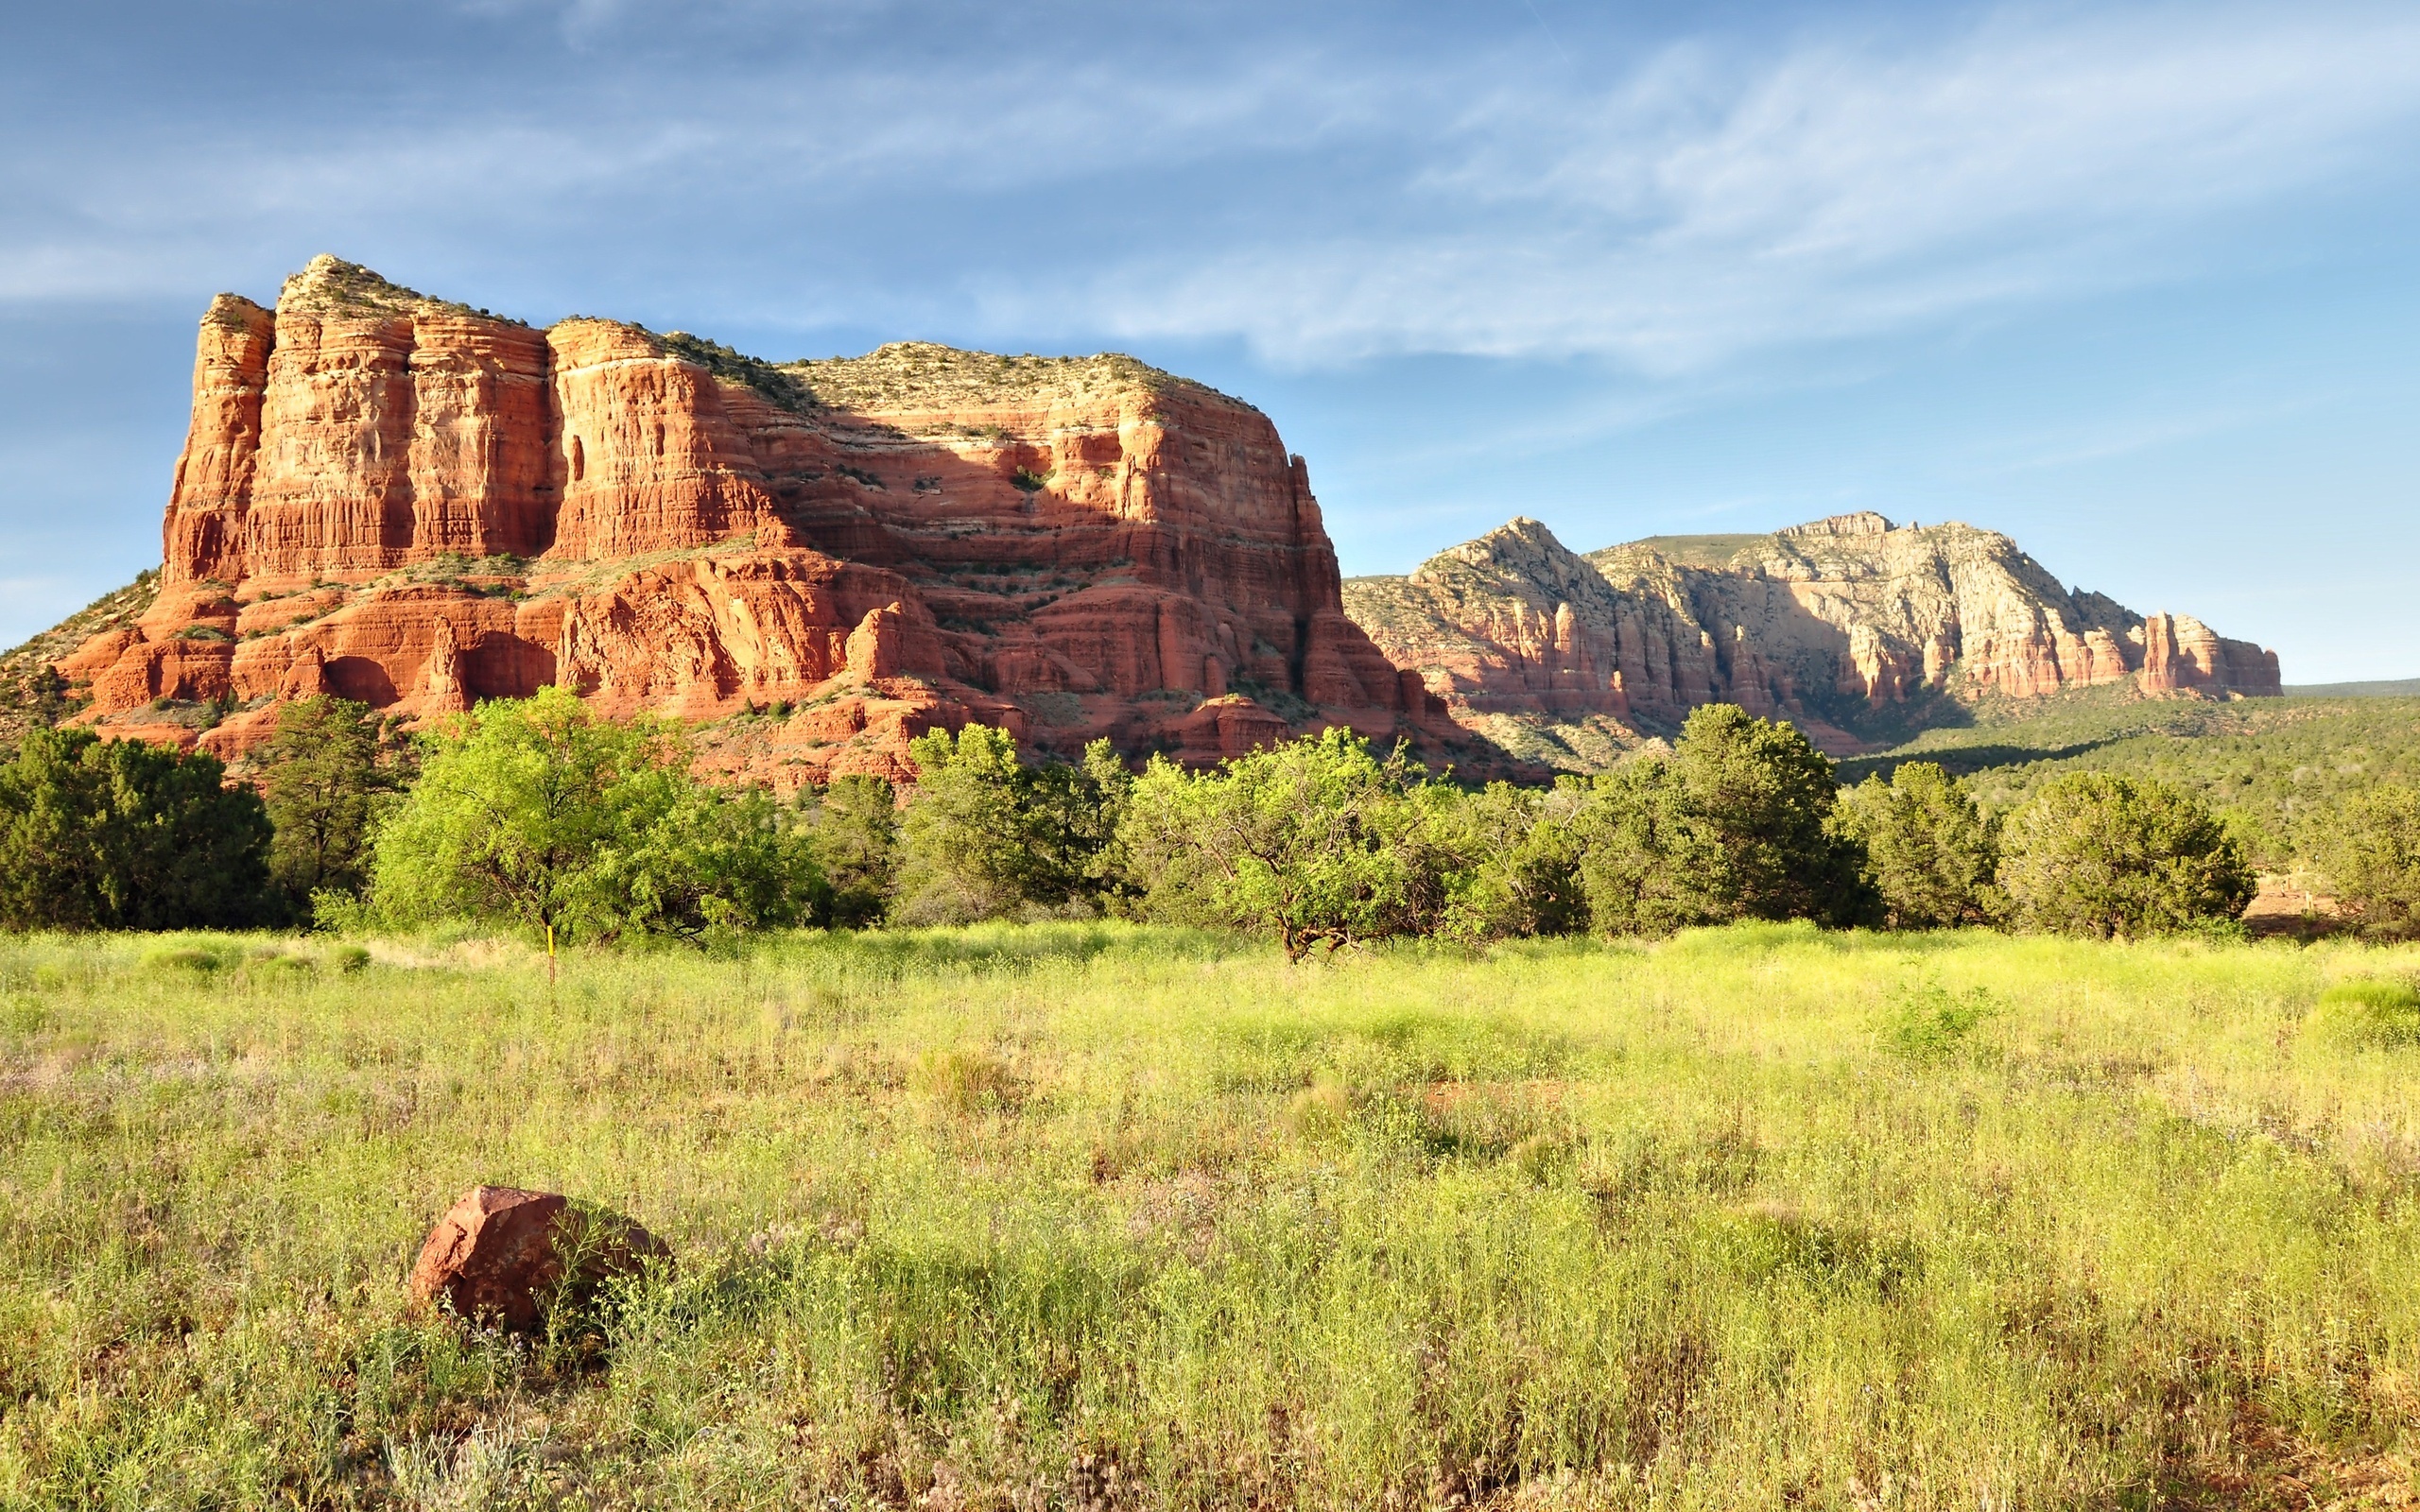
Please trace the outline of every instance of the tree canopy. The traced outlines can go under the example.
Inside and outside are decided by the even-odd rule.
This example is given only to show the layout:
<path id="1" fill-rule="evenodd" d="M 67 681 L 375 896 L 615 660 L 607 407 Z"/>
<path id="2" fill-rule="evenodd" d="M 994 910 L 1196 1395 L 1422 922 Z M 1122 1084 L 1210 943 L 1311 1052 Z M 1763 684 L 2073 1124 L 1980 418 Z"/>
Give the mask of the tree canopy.
<path id="1" fill-rule="evenodd" d="M 1879 901 L 1884 924 L 1900 929 L 1946 928 L 1992 921 L 2004 905 L 1994 880 L 1997 862 L 1997 827 L 1937 763 L 1909 762 L 1897 766 L 1887 782 L 1877 775 L 1841 793 L 1835 811 L 1835 828 L 1863 852 L 1863 877 Z"/>
<path id="2" fill-rule="evenodd" d="M 381 916 L 400 921 L 462 917 L 493 919 L 597 940 L 633 934 L 700 935 L 708 930 L 789 923 L 810 910 L 821 881 L 803 844 L 781 825 L 778 807 L 759 790 L 727 792 L 701 783 L 687 772 L 688 752 L 673 726 L 648 718 L 623 724 L 600 719 L 567 690 L 547 687 L 527 700 L 490 700 L 425 740 L 421 778 L 375 839 L 373 903 Z"/>
<path id="3" fill-rule="evenodd" d="M 2008 896 L 2012 920 L 2027 931 L 2134 938 L 2239 917 L 2255 893 L 2255 878 L 2242 850 L 2201 798 L 2163 782 L 2081 771 L 2048 782 L 2005 825 L 1996 885 Z"/>
<path id="4" fill-rule="evenodd" d="M 224 767 L 215 757 L 137 741 L 105 740 L 87 729 L 32 730 L 0 771 L 0 923 L 13 928 L 133 929 L 251 926 L 272 921 L 275 909 L 268 889 L 271 824 L 257 795 L 224 785 Z"/>
<path id="5" fill-rule="evenodd" d="M 1107 740 L 1093 742 L 1079 765 L 1057 761 L 1027 765 L 1008 730 L 970 724 L 955 733 L 936 729 L 919 736 L 909 745 L 919 780 L 899 819 L 898 919 L 913 924 L 951 923 L 1074 908 L 1089 910 L 1121 887 L 1123 870 L 1115 852 L 1116 832 L 1131 779 Z"/>
<path id="6" fill-rule="evenodd" d="M 358 894 L 369 881 L 372 825 L 396 784 L 382 757 L 379 723 L 367 705 L 322 695 L 281 706 L 275 732 L 255 756 L 261 794 L 275 832 L 269 853 L 270 879 L 293 914 L 308 917 L 315 893 Z"/>
<path id="7" fill-rule="evenodd" d="M 1150 903 L 1163 914 L 1198 917 L 1273 933 L 1291 960 L 1317 949 L 1424 931 L 1441 917 L 1445 902 L 1444 876 L 1421 799 L 1422 777 L 1402 750 L 1382 761 L 1351 730 L 1334 727 L 1318 735 L 1229 760 L 1215 772 L 1192 773 L 1156 757 L 1134 785 L 1122 834 Z"/>

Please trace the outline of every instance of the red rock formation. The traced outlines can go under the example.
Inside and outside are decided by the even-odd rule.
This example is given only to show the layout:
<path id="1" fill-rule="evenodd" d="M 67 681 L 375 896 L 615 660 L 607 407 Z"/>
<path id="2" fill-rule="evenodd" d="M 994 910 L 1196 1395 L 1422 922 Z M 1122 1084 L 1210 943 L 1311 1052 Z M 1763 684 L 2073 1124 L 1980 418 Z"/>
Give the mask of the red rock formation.
<path id="1" fill-rule="evenodd" d="M 858 359 L 769 367 L 693 338 L 582 318 L 543 332 L 395 287 L 364 269 L 322 257 L 285 284 L 274 314 L 230 295 L 214 301 L 199 343 L 193 422 L 167 509 L 161 593 L 140 621 L 60 663 L 94 691 L 93 718 L 116 730 L 155 699 L 241 703 L 202 743 L 234 757 L 270 728 L 274 701 L 322 689 L 424 717 L 560 681 L 614 713 L 653 709 L 700 721 L 704 765 L 789 785 L 841 770 L 901 771 L 906 741 L 921 729 L 984 718 L 1055 750 L 1106 735 L 1125 748 L 1208 761 L 1250 741 L 1340 722 L 1486 764 L 1423 685 L 1404 678 L 1342 610 L 1337 564 L 1303 465 L 1251 406 L 1123 358 L 1014 359 L 904 344 Z"/>
<path id="2" fill-rule="evenodd" d="M 2135 679 L 2145 693 L 2268 696 L 2280 692 L 2275 655 L 2247 643 L 2222 640 L 2187 616 L 2140 618 L 2103 595 L 2068 592 L 2005 537 L 1960 524 L 1901 529 L 1867 511 L 1762 536 L 1651 541 L 1577 557 L 1526 518 L 1432 558 L 1406 578 L 1357 578 L 1346 586 L 1346 605 L 1387 654 L 1420 673 L 1462 722 L 1513 751 L 1563 765 L 1596 766 L 1642 730 L 1670 730 L 1689 709 L 1718 699 L 1799 724 L 1821 747 L 1839 755 L 1861 748 L 1853 728 L 1923 697 L 2034 696 Z"/>

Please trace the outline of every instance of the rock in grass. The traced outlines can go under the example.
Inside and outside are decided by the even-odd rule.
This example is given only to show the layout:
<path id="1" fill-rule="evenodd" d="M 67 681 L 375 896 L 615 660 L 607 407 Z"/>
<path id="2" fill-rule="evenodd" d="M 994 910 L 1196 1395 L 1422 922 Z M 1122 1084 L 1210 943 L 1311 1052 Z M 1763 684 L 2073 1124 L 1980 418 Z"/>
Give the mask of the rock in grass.
<path id="1" fill-rule="evenodd" d="M 562 1303 L 579 1303 L 610 1279 L 637 1270 L 648 1259 L 670 1259 L 669 1247 L 632 1220 L 614 1212 L 574 1204 L 562 1194 L 480 1185 L 472 1189 L 438 1220 L 424 1244 L 407 1283 L 413 1300 L 425 1305 L 442 1298 L 459 1317 L 516 1331 L 535 1330 Z"/>

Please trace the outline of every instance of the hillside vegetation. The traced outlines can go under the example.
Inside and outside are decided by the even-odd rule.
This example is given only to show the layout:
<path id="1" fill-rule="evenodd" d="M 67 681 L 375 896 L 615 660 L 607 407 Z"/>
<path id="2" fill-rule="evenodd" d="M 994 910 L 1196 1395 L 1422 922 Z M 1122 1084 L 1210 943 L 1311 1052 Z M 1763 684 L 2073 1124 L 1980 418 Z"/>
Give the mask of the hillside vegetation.
<path id="1" fill-rule="evenodd" d="M 1931 761 L 1966 779 L 1969 790 L 1985 808 L 2003 811 L 2018 807 L 2052 776 L 2078 769 L 2160 779 L 2202 794 L 2225 815 L 2261 866 L 2283 870 L 2309 855 L 2312 823 L 2324 820 L 2350 797 L 2387 782 L 2420 787 L 2420 698 L 2357 697 L 2238 700 L 2142 699 L 2095 692 L 2045 700 L 1996 700 L 1982 707 L 1970 726 L 1932 730 L 1890 751 L 1840 764 L 1844 782 L 1914 760 Z"/>
<path id="2" fill-rule="evenodd" d="M 2420 1153 L 2411 948 L 2111 945 L 1974 934 L 1878 936 L 1756 924 L 1643 945 L 1378 951 L 1306 967 L 1230 936 L 1067 924 L 770 939 L 748 955 L 572 954 L 554 986 L 531 948 L 470 936 L 336 945 L 257 936 L 0 940 L 0 1505 L 62 1507 L 443 1506 L 2299 1506 L 2411 1495 L 2420 1390 Z M 675 1243 L 679 1261 L 585 1322 L 525 1346 L 406 1313 L 402 1275 L 430 1219 L 475 1181 L 544 1186 L 620 1208 Z"/>

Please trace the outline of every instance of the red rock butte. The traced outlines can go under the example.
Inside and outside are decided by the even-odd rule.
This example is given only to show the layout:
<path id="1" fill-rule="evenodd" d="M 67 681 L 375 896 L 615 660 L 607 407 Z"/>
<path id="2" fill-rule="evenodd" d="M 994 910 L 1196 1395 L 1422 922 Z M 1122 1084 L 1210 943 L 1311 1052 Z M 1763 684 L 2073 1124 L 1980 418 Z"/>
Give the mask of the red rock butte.
<path id="1" fill-rule="evenodd" d="M 1125 357 L 1013 358 L 903 342 L 857 358 L 767 365 L 698 338 L 579 317 L 542 330 L 397 287 L 364 268 L 323 256 L 285 282 L 274 310 L 222 294 L 201 320 L 189 433 L 167 503 L 158 594 L 139 618 L 96 636 L 57 663 L 93 700 L 83 717 L 116 734 L 177 740 L 237 758 L 272 730 L 279 701 L 326 692 L 420 720 L 560 683 L 611 715 L 651 710 L 700 723 L 700 765 L 791 787 L 848 771 L 904 775 L 906 742 L 924 729 L 993 722 L 1042 750 L 1072 751 L 1093 737 L 1200 763 L 1328 724 L 1410 739 L 1435 756 L 1488 757 L 1414 675 L 1398 671 L 1342 610 L 1338 564 L 1302 461 L 1253 406 Z M 205 702 L 232 713 L 200 732 L 164 713 Z"/>

